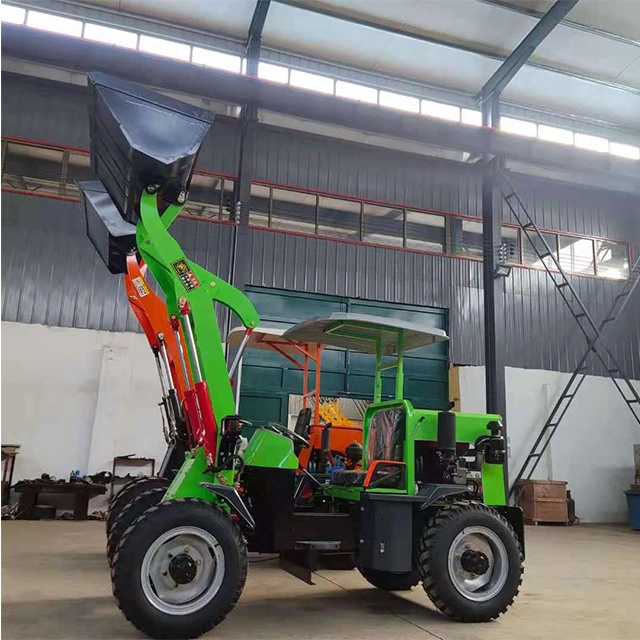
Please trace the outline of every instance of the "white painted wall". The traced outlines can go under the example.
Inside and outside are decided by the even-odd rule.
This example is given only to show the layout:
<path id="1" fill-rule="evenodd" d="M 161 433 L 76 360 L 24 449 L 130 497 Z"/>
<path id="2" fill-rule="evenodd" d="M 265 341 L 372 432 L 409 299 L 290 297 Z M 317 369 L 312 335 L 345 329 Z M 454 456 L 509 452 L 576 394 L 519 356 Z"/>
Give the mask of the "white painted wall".
<path id="1" fill-rule="evenodd" d="M 156 458 L 156 470 L 166 451 L 158 405 L 161 395 L 154 359 L 143 334 L 118 333 L 2 322 L 2 443 L 22 445 L 15 466 L 14 480 L 38 477 L 44 472 L 66 479 L 74 468 L 84 474 L 111 469 L 114 456 L 131 454 Z"/>
<path id="2" fill-rule="evenodd" d="M 21 445 L 13 480 L 38 477 L 43 472 L 66 478 L 73 468 L 84 474 L 111 469 L 113 456 L 129 454 L 154 457 L 159 466 L 165 451 L 159 408 L 160 391 L 153 357 L 143 334 L 105 332 L 2 322 L 2 443 Z M 628 519 L 624 491 L 633 479 L 633 444 L 640 444 L 640 430 L 609 379 L 588 376 L 537 471 L 537 477 L 567 480 L 577 503 L 578 517 L 587 522 L 619 522 Z M 507 368 L 507 407 L 511 469 L 516 470 L 522 462 L 568 376 L 562 373 Z M 484 412 L 485 403 L 483 367 L 465 367 L 460 370 L 461 407 L 463 411 Z"/>
<path id="3" fill-rule="evenodd" d="M 577 515 L 585 522 L 628 522 L 626 499 L 623 492 L 634 479 L 633 445 L 640 443 L 640 428 L 609 378 L 588 376 L 571 405 L 535 472 L 534 477 L 558 480 L 566 480 L 576 502 Z M 509 464 L 513 476 L 521 466 L 570 375 L 556 372 L 507 368 L 506 373 Z M 468 412 L 485 412 L 484 367 L 462 367 L 460 371 L 461 410 Z M 640 382 L 633 382 L 640 392 Z"/>

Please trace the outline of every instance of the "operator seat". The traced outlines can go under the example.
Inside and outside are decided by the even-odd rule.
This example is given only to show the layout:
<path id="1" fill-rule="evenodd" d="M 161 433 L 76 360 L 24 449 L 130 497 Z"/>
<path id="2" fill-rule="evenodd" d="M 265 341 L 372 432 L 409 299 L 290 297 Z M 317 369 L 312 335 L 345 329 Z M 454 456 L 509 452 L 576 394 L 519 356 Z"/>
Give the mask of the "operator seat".
<path id="1" fill-rule="evenodd" d="M 308 407 L 303 409 L 299 412 L 294 429 L 295 433 L 307 440 L 309 436 L 309 430 L 312 414 L 312 410 Z M 294 452 L 297 457 L 303 448 L 303 444 L 294 443 Z"/>
<path id="2" fill-rule="evenodd" d="M 369 467 L 376 460 L 394 461 L 401 462 L 403 458 L 403 450 L 405 435 L 405 416 L 403 408 L 394 408 L 377 411 L 370 420 L 367 442 L 366 460 Z M 343 469 L 332 472 L 331 484 L 346 486 L 363 486 L 367 474 L 367 470 L 352 470 Z"/>

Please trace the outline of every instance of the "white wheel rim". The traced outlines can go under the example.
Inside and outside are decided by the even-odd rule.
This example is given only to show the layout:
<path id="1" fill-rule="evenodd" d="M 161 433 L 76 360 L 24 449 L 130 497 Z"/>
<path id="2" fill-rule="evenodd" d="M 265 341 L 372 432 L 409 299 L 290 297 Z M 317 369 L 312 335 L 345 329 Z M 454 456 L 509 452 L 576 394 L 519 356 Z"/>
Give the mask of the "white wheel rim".
<path id="1" fill-rule="evenodd" d="M 145 597 L 157 610 L 170 615 L 189 615 L 203 608 L 213 599 L 219 590 L 225 576 L 225 560 L 223 551 L 217 539 L 210 533 L 200 528 L 191 526 L 184 526 L 171 529 L 157 538 L 146 552 L 141 567 L 141 584 Z M 196 574 L 190 579 L 182 575 L 177 579 L 176 562 L 187 565 L 190 572 Z"/>
<path id="2" fill-rule="evenodd" d="M 498 594 L 504 586 L 508 577 L 509 565 L 508 553 L 504 544 L 498 535 L 492 530 L 483 526 L 472 526 L 464 529 L 458 534 L 451 544 L 448 555 L 448 570 L 450 578 L 457 591 L 467 599 L 477 602 L 483 602 L 489 600 Z M 484 555 L 489 565 L 485 573 L 477 574 L 467 570 L 463 567 L 462 556 L 468 550 L 478 552 Z"/>

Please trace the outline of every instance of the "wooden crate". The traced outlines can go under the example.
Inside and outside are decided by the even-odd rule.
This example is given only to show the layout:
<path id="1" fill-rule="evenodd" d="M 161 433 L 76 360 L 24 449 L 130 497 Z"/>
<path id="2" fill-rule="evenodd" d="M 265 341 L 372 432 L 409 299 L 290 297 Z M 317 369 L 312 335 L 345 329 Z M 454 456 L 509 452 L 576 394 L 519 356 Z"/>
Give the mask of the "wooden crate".
<path id="1" fill-rule="evenodd" d="M 566 493 L 566 481 L 528 480 L 524 482 L 521 503 L 525 524 L 554 523 L 568 524 L 568 509 Z"/>

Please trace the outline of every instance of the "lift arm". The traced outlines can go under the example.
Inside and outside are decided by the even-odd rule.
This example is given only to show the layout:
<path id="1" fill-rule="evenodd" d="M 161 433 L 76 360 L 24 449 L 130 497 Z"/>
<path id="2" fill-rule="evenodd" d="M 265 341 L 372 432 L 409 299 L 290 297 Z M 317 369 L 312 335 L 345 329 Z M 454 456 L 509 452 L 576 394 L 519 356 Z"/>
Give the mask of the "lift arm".
<path id="1" fill-rule="evenodd" d="M 183 330 L 186 336 L 192 330 L 196 354 L 187 340 L 187 346 L 192 372 L 200 368 L 203 381 L 208 384 L 211 404 L 218 423 L 225 417 L 235 413 L 235 404 L 214 307 L 214 302 L 219 302 L 237 314 L 245 327 L 253 329 L 258 325 L 259 317 L 251 302 L 242 292 L 203 268 L 187 259 L 181 247 L 168 231 L 168 227 L 176 218 L 183 207 L 172 204 L 161 216 L 158 210 L 156 194 L 144 191 L 142 195 L 140 205 L 141 218 L 136 231 L 138 249 L 166 296 L 167 307 L 170 314 L 181 318 Z M 188 313 L 180 313 L 186 308 Z"/>

